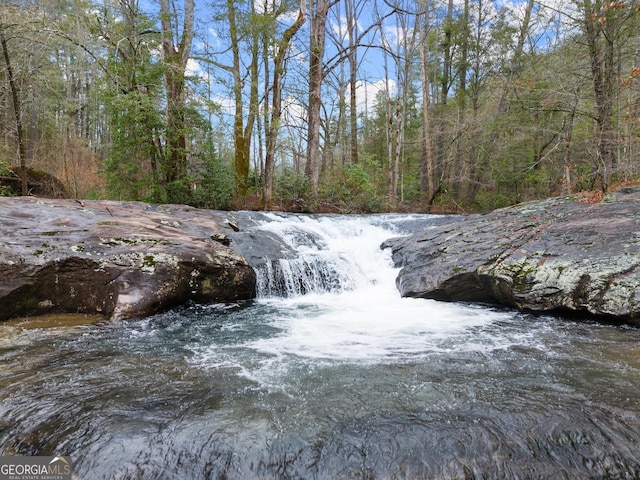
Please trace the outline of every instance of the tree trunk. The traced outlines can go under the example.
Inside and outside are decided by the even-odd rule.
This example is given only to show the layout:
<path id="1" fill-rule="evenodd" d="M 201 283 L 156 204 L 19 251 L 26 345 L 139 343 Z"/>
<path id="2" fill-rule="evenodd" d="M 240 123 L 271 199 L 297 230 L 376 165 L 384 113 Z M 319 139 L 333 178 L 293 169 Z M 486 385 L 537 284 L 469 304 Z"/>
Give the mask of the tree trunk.
<path id="1" fill-rule="evenodd" d="M 235 1 L 227 0 L 227 17 L 229 21 L 229 32 L 231 41 L 232 61 L 232 67 L 222 67 L 232 72 L 235 108 L 234 117 L 234 168 L 236 183 L 236 190 L 239 197 L 243 198 L 247 197 L 250 169 L 251 141 L 253 133 L 253 129 L 258 110 L 258 40 L 256 31 L 252 32 L 251 57 L 251 63 L 249 67 L 250 85 L 249 112 L 245 122 L 243 87 L 244 83 L 241 70 L 240 41 L 236 19 Z"/>
<path id="2" fill-rule="evenodd" d="M 310 45 L 309 78 L 308 132 L 307 151 L 307 161 L 305 173 L 311 183 L 313 195 L 317 195 L 318 189 L 320 166 L 320 115 L 322 103 L 321 96 L 321 90 L 324 73 L 323 62 L 325 47 L 327 13 L 331 5 L 328 0 L 312 0 L 310 4 Z"/>
<path id="3" fill-rule="evenodd" d="M 496 111 L 496 119 L 500 119 L 507 111 L 507 102 L 511 86 L 516 77 L 520 72 L 522 68 L 522 59 L 526 39 L 529 33 L 530 22 L 535 0 L 528 0 L 520 30 L 517 43 L 509 67 L 506 80 L 501 93 Z M 473 168 L 472 186 L 469 191 L 465 202 L 468 207 L 474 202 L 481 185 L 481 176 L 489 168 L 489 152 L 483 152 L 480 160 L 480 164 Z M 489 136 L 488 145 L 493 145 L 498 139 L 499 133 L 499 129 L 495 129 Z"/>
<path id="4" fill-rule="evenodd" d="M 357 73 L 358 69 L 357 56 L 357 34 L 356 30 L 357 26 L 356 7 L 353 0 L 347 0 L 346 5 L 348 27 L 349 53 L 348 57 L 349 65 L 350 104 L 350 115 L 349 119 L 350 127 L 350 155 L 352 164 L 357 164 L 359 161 L 358 147 L 357 110 Z"/>
<path id="5" fill-rule="evenodd" d="M 421 81 L 423 117 L 422 134 L 422 153 L 420 173 L 420 198 L 422 203 L 432 204 L 435 193 L 435 172 L 431 142 L 429 102 L 428 52 L 428 43 L 429 21 L 427 6 L 424 15 L 425 19 L 422 31 L 423 37 L 421 40 L 419 49 L 422 81 Z"/>
<path id="6" fill-rule="evenodd" d="M 282 38 L 278 43 L 274 64 L 272 88 L 272 109 L 270 122 L 266 130 L 266 146 L 264 176 L 263 187 L 263 209 L 268 210 L 271 206 L 274 184 L 275 168 L 275 157 L 276 143 L 281 116 L 282 90 L 282 78 L 284 71 L 284 66 L 285 56 L 291 41 L 293 37 L 305 22 L 305 0 L 301 0 L 299 14 L 294 24 L 285 30 Z"/>
<path id="7" fill-rule="evenodd" d="M 576 88 L 575 99 L 570 112 L 566 113 L 566 123 L 564 137 L 563 172 L 563 194 L 568 195 L 572 194 L 572 188 L 571 171 L 572 167 L 570 158 L 571 144 L 576 112 L 579 99 L 579 88 Z"/>
<path id="8" fill-rule="evenodd" d="M 254 129 L 259 113 L 259 95 L 258 91 L 259 73 L 258 59 L 259 55 L 259 46 L 257 32 L 253 37 L 253 42 L 251 46 L 252 56 L 252 62 L 250 66 L 250 94 L 248 115 L 244 131 L 244 147 L 243 160 L 246 161 L 246 170 L 242 170 L 242 175 L 243 185 L 248 186 L 249 169 L 251 154 L 251 140 L 253 136 Z M 246 190 L 243 192 L 246 194 Z"/>
<path id="9" fill-rule="evenodd" d="M 457 65 L 458 86 L 455 93 L 460 108 L 463 113 L 466 106 L 467 86 L 467 81 L 469 46 L 469 39 L 470 35 L 469 24 L 469 0 L 464 0 L 464 5 L 462 23 L 462 32 L 460 44 L 460 59 Z"/>
<path id="10" fill-rule="evenodd" d="M 181 201 L 181 196 L 182 187 L 178 184 L 186 179 L 187 163 L 185 108 L 186 99 L 184 94 L 186 65 L 188 61 L 194 34 L 194 13 L 195 7 L 194 0 L 184 0 L 184 20 L 182 30 L 182 37 L 178 44 L 173 35 L 172 14 L 170 8 L 170 0 L 160 0 L 163 56 L 165 64 L 165 80 L 167 99 L 167 157 L 165 171 L 165 179 L 167 184 L 169 201 Z"/>
<path id="11" fill-rule="evenodd" d="M 464 143 L 462 140 L 465 127 L 466 118 L 467 96 L 467 82 L 470 31 L 469 26 L 469 0 L 464 0 L 463 17 L 461 23 L 460 56 L 457 66 L 457 72 L 458 84 L 455 93 L 459 115 L 456 130 L 456 140 L 455 153 L 450 165 L 450 174 L 447 183 L 452 186 L 453 194 L 454 198 L 459 199 L 462 188 L 462 183 L 465 153 Z"/>
<path id="12" fill-rule="evenodd" d="M 584 0 L 585 15 L 584 28 L 589 51 L 589 55 L 595 99 L 596 135 L 595 141 L 596 153 L 596 184 L 598 180 L 603 191 L 607 191 L 614 166 L 614 148 L 615 134 L 613 129 L 614 75 L 614 40 L 616 36 L 612 30 L 616 25 L 611 25 L 617 19 L 607 17 L 601 9 L 600 2 L 593 3 L 589 0 Z"/>
<path id="13" fill-rule="evenodd" d="M 396 128 L 395 135 L 395 153 L 393 165 L 393 172 L 392 179 L 393 185 L 392 192 L 394 201 L 402 200 L 398 190 L 400 178 L 400 172 L 402 161 L 403 143 L 405 122 L 404 111 L 404 101 L 398 100 L 396 104 L 395 120 L 396 118 L 395 127 Z"/>
<path id="14" fill-rule="evenodd" d="M 391 202 L 395 202 L 394 194 L 393 175 L 393 135 L 394 121 L 392 113 L 392 104 L 391 93 L 389 85 L 390 81 L 388 62 L 388 53 L 385 48 L 383 52 L 384 80 L 385 104 L 385 133 L 387 148 L 387 157 L 386 162 L 387 172 L 386 176 L 388 197 Z"/>
<path id="15" fill-rule="evenodd" d="M 23 127 L 21 111 L 21 105 L 20 98 L 13 71 L 9 53 L 7 41 L 4 30 L 4 26 L 0 23 L 0 45 L 2 48 L 6 69 L 6 73 L 10 87 L 13 106 L 13 111 L 15 120 L 18 146 L 18 151 L 21 175 L 21 195 L 24 196 L 28 195 L 28 181 L 26 163 L 26 140 Z"/>
<path id="16" fill-rule="evenodd" d="M 443 61 L 441 87 L 441 103 L 446 106 L 450 85 L 451 66 L 452 50 L 453 11 L 453 0 L 448 0 L 447 14 L 443 23 L 444 38 L 443 45 Z M 428 41 L 426 38 L 424 41 Z"/>
<path id="17" fill-rule="evenodd" d="M 241 70 L 240 46 L 236 21 L 235 1 L 231 0 L 227 0 L 227 16 L 229 23 L 229 32 L 231 44 L 232 58 L 232 63 L 231 70 L 233 77 L 233 81 L 234 101 L 235 105 L 233 135 L 234 133 L 234 165 L 237 193 L 241 198 L 246 198 L 248 187 L 249 165 L 249 158 L 246 154 L 247 150 L 247 140 L 244 135 L 244 117 L 243 84 Z"/>

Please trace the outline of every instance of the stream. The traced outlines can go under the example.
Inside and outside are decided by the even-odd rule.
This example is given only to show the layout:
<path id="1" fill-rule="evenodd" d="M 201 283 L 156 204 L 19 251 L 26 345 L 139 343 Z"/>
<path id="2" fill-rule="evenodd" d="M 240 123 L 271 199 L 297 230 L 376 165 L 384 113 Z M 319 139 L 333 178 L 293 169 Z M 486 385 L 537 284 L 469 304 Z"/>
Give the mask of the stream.
<path id="1" fill-rule="evenodd" d="M 389 252 L 378 248 L 385 239 L 432 225 L 436 218 L 418 215 L 312 216 L 259 213 L 250 228 L 278 238 L 299 256 L 268 263 L 258 271 L 259 297 L 246 305 L 189 305 L 144 319 L 52 325 L 16 321 L 0 323 L 0 455 L 70 455 L 75 479 L 85 479 L 629 479 L 640 479 L 640 329 L 530 314 L 488 306 L 399 298 Z"/>

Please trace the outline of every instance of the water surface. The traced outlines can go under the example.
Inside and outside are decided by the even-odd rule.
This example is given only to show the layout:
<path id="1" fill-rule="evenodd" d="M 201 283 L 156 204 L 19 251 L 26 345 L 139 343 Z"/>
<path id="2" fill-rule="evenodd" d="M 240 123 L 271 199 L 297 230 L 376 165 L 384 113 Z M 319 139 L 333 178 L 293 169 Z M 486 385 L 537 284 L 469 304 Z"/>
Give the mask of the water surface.
<path id="1" fill-rule="evenodd" d="M 481 478 L 640 478 L 640 329 L 528 315 L 498 308 L 400 298 L 394 286 L 395 274 L 387 253 L 377 248 L 384 238 L 402 233 L 401 217 L 297 217 L 273 215 L 253 228 L 276 232 L 301 252 L 301 262 L 281 266 L 286 273 L 308 264 L 305 296 L 298 293 L 299 279 L 280 297 L 269 295 L 269 281 L 263 277 L 262 297 L 248 305 L 193 305 L 141 320 L 28 328 L 18 323 L 0 325 L 0 450 L 1 454 L 72 455 L 78 479 L 200 479 L 351 478 L 384 479 Z"/>

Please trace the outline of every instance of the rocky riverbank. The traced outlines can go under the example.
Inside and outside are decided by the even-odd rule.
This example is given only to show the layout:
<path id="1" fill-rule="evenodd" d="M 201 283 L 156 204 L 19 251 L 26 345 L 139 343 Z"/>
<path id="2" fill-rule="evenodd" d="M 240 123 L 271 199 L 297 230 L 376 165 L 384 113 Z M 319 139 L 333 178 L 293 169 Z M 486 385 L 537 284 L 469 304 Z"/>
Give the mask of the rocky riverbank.
<path id="1" fill-rule="evenodd" d="M 482 215 L 472 215 L 462 221 L 440 226 L 409 237 L 387 240 L 382 248 L 391 248 L 396 265 L 401 268 L 396 282 L 402 296 L 429 298 L 441 300 L 495 303 L 533 312 L 575 313 L 640 324 L 640 188 L 625 188 L 606 196 L 600 203 L 586 203 L 575 197 L 556 198 L 514 206 Z"/>
<path id="2" fill-rule="evenodd" d="M 141 317 L 174 307 L 190 300 L 201 302 L 226 302 L 248 299 L 255 297 L 255 273 L 244 258 L 228 246 L 229 242 L 226 232 L 232 232 L 224 213 L 197 209 L 181 205 L 153 206 L 136 202 L 55 200 L 32 197 L 0 198 L 0 320 L 21 316 L 69 312 L 103 315 L 107 318 Z"/>
<path id="3" fill-rule="evenodd" d="M 157 206 L 134 202 L 58 200 L 21 197 L 0 199 L 0 319 L 60 313 L 100 314 L 106 318 L 125 318 L 146 316 L 188 302 L 233 302 L 253 298 L 256 293 L 256 275 L 253 268 L 262 262 L 294 255 L 268 233 L 251 233 L 252 219 L 242 212 L 232 214 L 176 205 Z M 640 324 L 640 188 L 626 188 L 606 196 L 600 203 L 584 202 L 578 197 L 555 198 L 502 209 L 483 215 L 442 217 L 437 226 L 410 236 L 387 240 L 381 247 L 391 248 L 396 265 L 402 267 L 396 281 L 402 296 L 499 304 L 528 311 L 586 315 Z M 236 233 L 238 222 L 244 229 Z"/>

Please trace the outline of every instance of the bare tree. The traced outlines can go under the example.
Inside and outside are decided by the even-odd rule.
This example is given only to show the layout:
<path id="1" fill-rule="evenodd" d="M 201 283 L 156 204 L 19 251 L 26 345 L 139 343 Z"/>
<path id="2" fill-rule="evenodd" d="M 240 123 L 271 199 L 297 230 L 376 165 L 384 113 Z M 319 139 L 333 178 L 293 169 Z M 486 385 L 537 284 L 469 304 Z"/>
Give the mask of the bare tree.
<path id="1" fill-rule="evenodd" d="M 305 0 L 301 0 L 299 11 L 296 21 L 289 27 L 284 32 L 281 39 L 277 42 L 273 68 L 272 94 L 271 109 L 271 117 L 265 133 L 266 146 L 265 159 L 263 189 L 263 208 L 270 209 L 273 193 L 275 170 L 275 161 L 276 145 L 282 112 L 282 84 L 285 65 L 286 54 L 293 38 L 306 21 L 305 6 Z"/>
<path id="2" fill-rule="evenodd" d="M 307 148 L 307 161 L 304 174 L 310 179 L 313 193 L 317 195 L 318 189 L 320 166 L 320 130 L 322 101 L 321 96 L 322 83 L 325 75 L 325 70 L 323 64 L 325 48 L 326 28 L 326 23 L 328 11 L 338 0 L 310 0 L 310 9 L 309 13 L 310 21 L 309 75 L 308 133 Z"/>
<path id="3" fill-rule="evenodd" d="M 387 50 L 387 54 L 393 61 L 393 72 L 395 73 L 396 91 L 395 99 L 391 100 L 389 88 L 389 78 L 386 79 L 387 87 L 387 99 L 389 103 L 387 109 L 388 141 L 389 141 L 387 165 L 389 169 L 387 179 L 389 200 L 393 203 L 402 200 L 404 188 L 403 173 L 406 152 L 405 137 L 409 99 L 414 77 L 414 60 L 418 52 L 418 35 L 419 31 L 418 16 L 415 11 L 403 4 L 395 7 L 395 43 L 383 36 L 383 44 Z M 385 76 L 388 76 L 387 60 L 385 55 Z"/>
<path id="4" fill-rule="evenodd" d="M 430 28 L 428 3 L 426 0 L 421 7 L 423 10 L 421 14 L 423 21 L 420 29 L 421 35 L 419 49 L 421 72 L 422 116 L 422 153 L 420 173 L 420 196 L 421 202 L 431 204 L 436 194 L 434 161 L 431 143 L 430 116 L 430 103 L 429 99 L 430 83 L 428 67 L 429 63 L 429 36 Z M 447 93 L 443 91 L 443 96 Z"/>
<path id="5" fill-rule="evenodd" d="M 448 0 L 447 9 L 447 13 L 442 25 L 444 36 L 442 47 L 443 53 L 443 59 L 441 83 L 441 104 L 446 105 L 449 93 L 452 68 L 453 31 L 453 0 Z M 428 4 L 426 4 L 425 9 L 428 9 Z"/>
<path id="6" fill-rule="evenodd" d="M 7 26 L 0 22 L 0 45 L 2 52 L 5 65 L 6 74 L 10 89 L 17 136 L 19 161 L 21 172 L 21 194 L 25 197 L 28 193 L 28 183 L 26 163 L 26 140 L 22 120 L 22 112 L 20 95 L 15 78 L 10 56 L 7 38 Z"/>
<path id="7" fill-rule="evenodd" d="M 507 69 L 505 81 L 501 89 L 500 95 L 495 114 L 496 119 L 504 116 L 508 108 L 508 97 L 514 81 L 520 73 L 523 67 L 523 58 L 525 43 L 530 33 L 530 28 L 533 9 L 535 4 L 535 0 L 527 0 L 524 15 L 521 23 L 516 46 L 514 50 Z M 489 152 L 483 152 L 479 163 L 472 168 L 471 179 L 473 183 L 468 193 L 466 200 L 466 205 L 471 205 L 474 201 L 480 189 L 481 184 L 479 176 L 483 175 L 489 164 Z M 499 133 L 497 129 L 490 133 L 488 144 L 493 145 L 498 138 Z M 476 98 L 473 102 L 477 102 Z"/>
<path id="8" fill-rule="evenodd" d="M 358 57 L 358 46 L 359 40 L 358 27 L 359 15 L 367 2 L 362 1 L 358 2 L 354 0 L 347 0 L 345 3 L 345 8 L 348 37 L 348 51 L 349 73 L 349 88 L 350 96 L 349 103 L 350 107 L 349 112 L 350 152 L 351 162 L 355 164 L 359 162 L 358 145 L 358 127 L 357 96 L 357 80 L 359 64 Z"/>
<path id="9" fill-rule="evenodd" d="M 626 33 L 625 26 L 630 19 L 637 15 L 638 7 L 634 2 L 629 3 L 618 1 L 585 0 L 578 3 L 582 11 L 582 27 L 588 48 L 595 101 L 595 115 L 596 129 L 594 141 L 596 156 L 595 154 L 596 179 L 603 191 L 607 190 L 615 169 L 615 150 L 616 137 L 613 114 L 616 95 L 616 78 L 618 71 L 620 50 L 629 37 Z"/>

